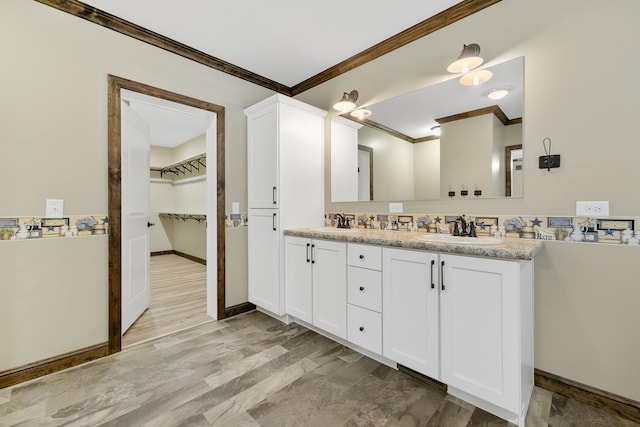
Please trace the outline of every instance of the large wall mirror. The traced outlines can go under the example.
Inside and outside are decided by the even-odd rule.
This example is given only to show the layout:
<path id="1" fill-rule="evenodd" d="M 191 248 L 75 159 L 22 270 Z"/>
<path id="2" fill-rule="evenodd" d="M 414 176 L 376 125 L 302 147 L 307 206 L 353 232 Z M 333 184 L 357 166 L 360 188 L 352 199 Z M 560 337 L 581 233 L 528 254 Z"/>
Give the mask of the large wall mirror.
<path id="1" fill-rule="evenodd" d="M 523 152 L 522 130 L 523 110 L 523 58 L 521 57 L 485 68 L 493 73 L 491 80 L 476 86 L 465 86 L 459 83 L 460 76 L 392 98 L 366 107 L 372 114 L 362 120 L 347 115 L 333 118 L 331 132 L 331 150 L 332 202 L 372 200 L 376 201 L 481 198 L 522 197 L 522 174 Z M 498 90 L 502 90 L 503 98 L 498 98 Z"/>

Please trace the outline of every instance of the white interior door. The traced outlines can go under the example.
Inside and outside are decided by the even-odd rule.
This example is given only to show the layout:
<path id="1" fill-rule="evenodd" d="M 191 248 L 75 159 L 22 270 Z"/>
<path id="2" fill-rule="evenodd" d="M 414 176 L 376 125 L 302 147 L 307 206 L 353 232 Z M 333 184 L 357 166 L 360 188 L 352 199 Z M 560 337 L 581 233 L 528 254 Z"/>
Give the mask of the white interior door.
<path id="1" fill-rule="evenodd" d="M 150 298 L 149 279 L 150 256 L 148 227 L 149 211 L 149 166 L 149 156 L 150 148 L 149 127 L 126 103 L 121 102 L 121 160 L 122 194 L 121 218 L 122 224 L 121 247 L 122 279 L 122 305 L 121 314 L 123 335 L 148 306 Z"/>

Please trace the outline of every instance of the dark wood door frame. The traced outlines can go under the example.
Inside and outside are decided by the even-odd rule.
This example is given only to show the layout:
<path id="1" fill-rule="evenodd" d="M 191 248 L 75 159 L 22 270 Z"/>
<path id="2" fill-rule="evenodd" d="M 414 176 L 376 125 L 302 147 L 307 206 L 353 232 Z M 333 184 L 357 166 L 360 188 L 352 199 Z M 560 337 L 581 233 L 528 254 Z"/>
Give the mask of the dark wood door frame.
<path id="1" fill-rule="evenodd" d="M 108 75 L 108 184 L 109 252 L 109 354 L 121 351 L 121 245 L 121 110 L 121 88 L 213 112 L 217 114 L 216 151 L 217 177 L 217 217 L 215 221 L 208 220 L 209 227 L 214 224 L 217 228 L 217 319 L 225 318 L 225 167 L 225 111 L 224 107 L 119 77 Z"/>

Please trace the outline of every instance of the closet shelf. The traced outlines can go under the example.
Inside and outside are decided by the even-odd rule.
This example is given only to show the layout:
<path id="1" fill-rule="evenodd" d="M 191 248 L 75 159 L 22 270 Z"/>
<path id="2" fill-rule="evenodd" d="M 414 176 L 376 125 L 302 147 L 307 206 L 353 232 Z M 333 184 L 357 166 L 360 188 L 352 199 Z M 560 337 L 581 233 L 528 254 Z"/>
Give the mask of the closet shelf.
<path id="1" fill-rule="evenodd" d="M 206 214 L 195 214 L 173 213 L 159 213 L 159 217 L 177 221 L 182 220 L 183 222 L 189 220 L 194 220 L 198 222 L 198 223 L 202 222 L 206 222 Z"/>
<path id="2" fill-rule="evenodd" d="M 206 168 L 206 153 L 203 153 L 192 157 L 163 167 L 151 167 L 150 169 L 153 171 L 159 171 L 161 178 L 164 174 L 171 173 L 177 176 L 181 174 L 191 173 L 195 170 L 196 171 L 200 171 L 200 167 Z"/>

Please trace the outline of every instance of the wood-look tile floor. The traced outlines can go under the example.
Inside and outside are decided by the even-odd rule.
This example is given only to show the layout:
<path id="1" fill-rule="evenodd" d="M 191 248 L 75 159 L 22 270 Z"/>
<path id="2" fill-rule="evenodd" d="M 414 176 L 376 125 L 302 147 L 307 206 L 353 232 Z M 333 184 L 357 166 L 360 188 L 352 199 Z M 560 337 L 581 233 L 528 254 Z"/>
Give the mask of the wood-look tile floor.
<path id="1" fill-rule="evenodd" d="M 212 322 L 162 338 L 133 346 L 117 354 L 0 391 L 0 426 L 211 426 L 404 426 L 507 426 L 506 422 L 411 377 L 374 361 L 301 326 L 282 324 L 258 311 L 217 322 Z M 527 426 L 614 426 L 629 427 L 635 424 L 607 414 L 594 408 L 536 387 L 528 415 Z"/>
<path id="2" fill-rule="evenodd" d="M 213 320 L 206 313 L 206 266 L 177 255 L 170 254 L 150 257 L 150 304 L 148 309 L 143 313 L 123 336 L 121 344 L 125 347 L 192 327 Z"/>

